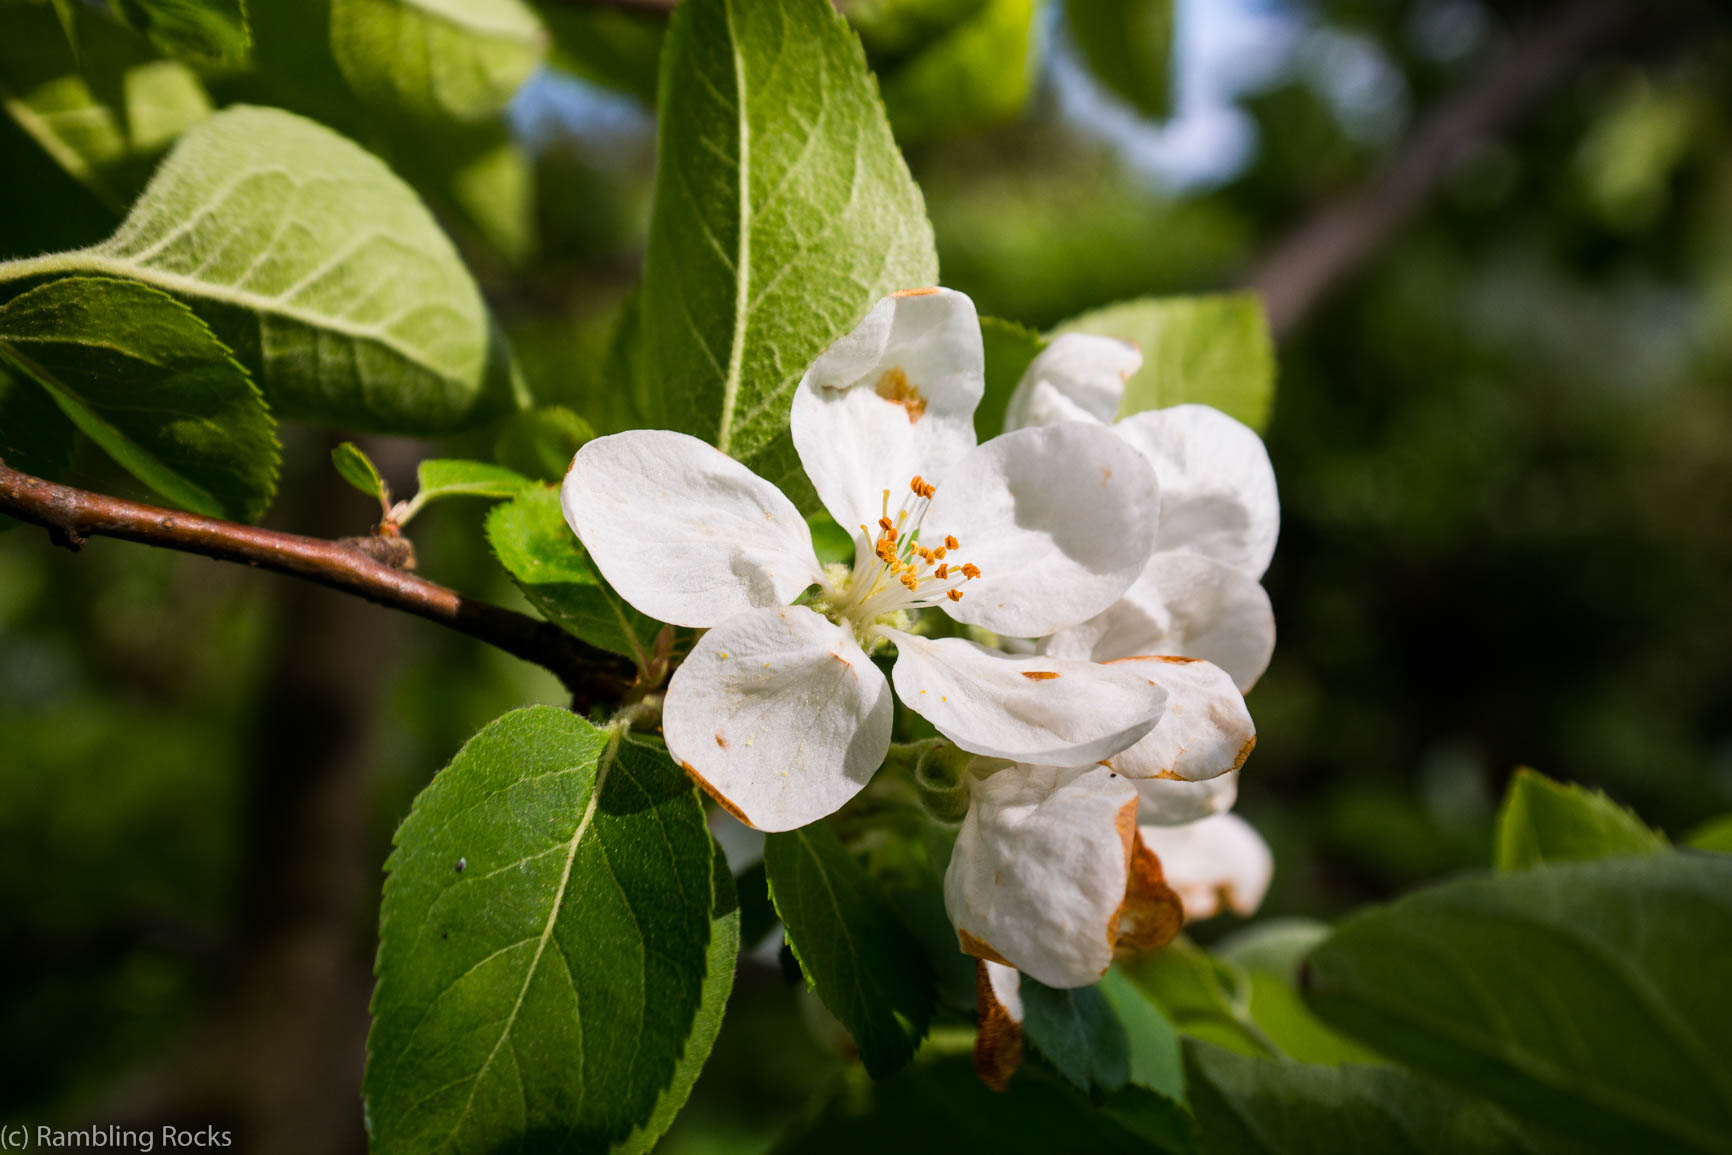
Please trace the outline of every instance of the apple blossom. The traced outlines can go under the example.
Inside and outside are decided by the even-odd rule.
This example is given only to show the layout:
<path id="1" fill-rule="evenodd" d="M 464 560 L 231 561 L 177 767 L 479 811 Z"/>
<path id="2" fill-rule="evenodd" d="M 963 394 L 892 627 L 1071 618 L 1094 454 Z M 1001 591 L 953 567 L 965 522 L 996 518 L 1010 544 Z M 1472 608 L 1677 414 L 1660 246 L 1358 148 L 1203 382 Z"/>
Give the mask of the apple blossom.
<path id="1" fill-rule="evenodd" d="M 820 566 L 805 519 L 781 491 L 714 447 L 682 433 L 642 430 L 595 439 L 577 452 L 561 491 L 565 516 L 603 576 L 635 608 L 662 621 L 707 630 L 674 674 L 662 710 L 669 753 L 737 818 L 764 831 L 792 829 L 832 813 L 863 787 L 886 756 L 892 723 L 892 689 L 869 655 L 888 643 L 897 647 L 891 680 L 899 697 L 963 750 L 993 757 L 1069 765 L 1094 763 L 1138 742 L 1159 718 L 1166 694 L 1143 670 L 1057 656 L 1011 656 L 958 637 L 928 638 L 912 632 L 917 612 L 935 607 L 960 622 L 1005 635 L 1036 638 L 1086 622 L 1117 602 L 1148 564 L 1158 498 L 1153 468 L 1135 447 L 1098 424 L 1065 421 L 1008 433 L 977 447 L 971 419 L 984 387 L 981 336 L 972 302 L 953 290 L 923 289 L 887 297 L 808 368 L 795 393 L 790 418 L 793 443 L 822 503 L 839 524 L 857 532 L 854 565 Z"/>
<path id="2" fill-rule="evenodd" d="M 1253 915 L 1263 899 L 1273 875 L 1273 857 L 1267 844 L 1243 818 L 1231 813 L 1219 813 L 1180 825 L 1142 825 L 1140 837 L 1160 859 L 1167 882 L 1181 897 L 1187 922 L 1208 918 L 1218 913 L 1224 905 L 1240 916 Z"/>

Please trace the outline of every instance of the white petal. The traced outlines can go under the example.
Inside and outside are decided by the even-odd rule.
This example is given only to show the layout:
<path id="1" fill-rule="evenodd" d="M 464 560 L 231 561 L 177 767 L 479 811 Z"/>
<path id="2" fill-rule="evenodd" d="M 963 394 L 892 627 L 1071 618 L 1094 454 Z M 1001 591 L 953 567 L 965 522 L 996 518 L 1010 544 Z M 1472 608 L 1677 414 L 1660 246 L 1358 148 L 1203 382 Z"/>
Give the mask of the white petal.
<path id="1" fill-rule="evenodd" d="M 1162 489 L 1157 551 L 1184 550 L 1217 559 L 1255 578 L 1261 577 L 1273 556 L 1279 525 L 1279 505 L 1274 472 L 1261 438 L 1249 427 L 1209 406 L 1190 404 L 1135 414 L 1117 423 L 1113 428 L 1143 452 L 1154 465 Z"/>
<path id="2" fill-rule="evenodd" d="M 895 294 L 878 302 L 858 327 L 821 354 L 802 378 L 791 409 L 791 433 L 802 463 L 831 517 L 849 533 L 876 523 L 881 514 L 884 490 L 889 489 L 892 516 L 917 475 L 934 484 L 976 445 L 972 418 L 984 389 L 984 359 L 978 318 L 970 298 L 953 290 L 927 289 Z"/>
<path id="3" fill-rule="evenodd" d="M 1116 605 L 1082 625 L 1056 633 L 1043 641 L 1042 651 L 1055 656 L 1104 662 L 1126 657 L 1165 654 L 1205 659 L 1227 671 L 1242 692 L 1248 692 L 1267 667 L 1275 645 L 1275 623 L 1268 596 L 1257 581 L 1222 563 L 1195 554 L 1172 552 L 1155 554 L 1143 574 Z"/>
<path id="4" fill-rule="evenodd" d="M 933 544 L 950 535 L 961 542 L 948 561 L 978 565 L 982 576 L 965 584 L 961 601 L 940 603 L 955 619 L 1009 636 L 1037 637 L 1086 620 L 1113 605 L 1147 565 L 1154 536 L 1158 494 L 1154 471 L 1143 457 L 1107 427 L 1071 422 L 1016 431 L 991 440 L 970 454 L 940 483 L 921 531 L 922 540 Z"/>
<path id="5" fill-rule="evenodd" d="M 982 959 L 980 964 L 984 971 L 988 989 L 994 1002 L 1000 1007 L 1012 1022 L 1021 1024 L 1025 1015 L 1020 990 L 1020 972 L 1014 968 Z"/>
<path id="6" fill-rule="evenodd" d="M 1095 982 L 1112 963 L 1117 935 L 1117 915 L 1127 890 L 1137 794 L 1128 781 L 1100 767 L 1067 770 L 1017 765 L 976 782 L 971 807 L 961 826 L 945 879 L 945 901 L 964 953 L 1010 965 L 1052 987 L 1077 987 Z"/>
<path id="7" fill-rule="evenodd" d="M 978 1078 L 994 1091 L 1003 1091 L 1023 1060 L 1025 1047 L 1022 1027 L 1024 1012 L 1020 989 L 1021 973 L 1014 968 L 983 959 L 976 959 L 977 1030 L 973 1051 L 973 1067 Z"/>
<path id="8" fill-rule="evenodd" d="M 1179 657 L 1140 657 L 1119 660 L 1112 667 L 1136 670 L 1167 691 L 1167 706 L 1154 730 L 1131 747 L 1112 757 L 1108 763 L 1126 777 L 1134 779 L 1177 779 L 1189 782 L 1208 780 L 1240 769 L 1255 744 L 1255 728 L 1243 697 L 1224 670 L 1206 661 Z"/>
<path id="9" fill-rule="evenodd" d="M 1142 826 L 1142 840 L 1159 857 L 1167 884 L 1179 893 L 1188 922 L 1208 918 L 1219 912 L 1224 902 L 1234 913 L 1247 918 L 1260 906 L 1272 877 L 1274 862 L 1268 846 L 1250 825 L 1235 814 L 1225 813 L 1180 826 Z"/>
<path id="10" fill-rule="evenodd" d="M 1141 800 L 1138 813 L 1139 822 L 1147 825 L 1172 826 L 1189 823 L 1230 810 L 1237 798 L 1239 771 L 1231 771 L 1210 779 L 1192 781 L 1152 778 L 1134 782 Z"/>
<path id="11" fill-rule="evenodd" d="M 890 739 L 894 699 L 884 678 L 847 631 L 803 606 L 743 612 L 706 633 L 674 674 L 665 699 L 663 729 L 669 752 L 704 788 L 741 821 L 766 832 L 794 829 L 834 812 L 863 788 L 883 761 Z"/>
<path id="12" fill-rule="evenodd" d="M 564 480 L 561 497 L 565 518 L 609 584 L 639 611 L 664 622 L 691 627 L 708 627 L 747 609 L 786 605 L 821 576 L 806 521 L 779 489 L 697 437 L 668 431 L 638 430 L 597 438 L 579 449 Z"/>
<path id="13" fill-rule="evenodd" d="M 1134 343 L 1091 334 L 1069 333 L 1059 335 L 1031 361 L 1007 405 L 1005 431 L 1074 419 L 1111 423 L 1118 412 L 1127 381 L 1142 364 L 1141 352 Z"/>
<path id="14" fill-rule="evenodd" d="M 974 754 L 1042 764 L 1086 765 L 1121 751 L 1147 734 L 1160 716 L 1166 695 L 1143 669 L 1003 654 L 960 638 L 927 639 L 887 629 L 899 652 L 891 674 L 898 696 L 959 747 Z"/>

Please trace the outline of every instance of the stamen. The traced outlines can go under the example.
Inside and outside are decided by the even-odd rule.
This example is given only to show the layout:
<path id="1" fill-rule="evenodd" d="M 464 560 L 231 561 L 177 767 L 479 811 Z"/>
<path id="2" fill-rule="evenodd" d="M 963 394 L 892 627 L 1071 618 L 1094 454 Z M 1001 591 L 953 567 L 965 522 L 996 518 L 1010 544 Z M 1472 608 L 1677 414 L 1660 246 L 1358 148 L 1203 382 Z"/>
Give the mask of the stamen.
<path id="1" fill-rule="evenodd" d="M 948 535 L 945 539 L 945 547 L 950 550 L 955 550 L 960 547 L 960 543 L 954 535 Z"/>
<path id="2" fill-rule="evenodd" d="M 972 563 L 965 563 L 962 567 L 962 571 L 966 579 L 972 580 L 981 576 L 980 568 Z"/>
<path id="3" fill-rule="evenodd" d="M 899 579 L 903 585 L 911 591 L 917 590 L 919 583 L 918 577 L 910 570 L 903 573 Z"/>
<path id="4" fill-rule="evenodd" d="M 932 558 L 938 560 L 942 560 L 945 556 L 947 551 L 944 546 L 938 546 L 932 552 Z"/>
<path id="5" fill-rule="evenodd" d="M 935 576 L 939 579 L 947 579 L 950 567 L 946 564 L 940 564 L 935 571 Z"/>
<path id="6" fill-rule="evenodd" d="M 946 591 L 946 595 L 951 601 L 956 602 L 960 601 L 964 595 L 962 590 L 954 588 Z"/>

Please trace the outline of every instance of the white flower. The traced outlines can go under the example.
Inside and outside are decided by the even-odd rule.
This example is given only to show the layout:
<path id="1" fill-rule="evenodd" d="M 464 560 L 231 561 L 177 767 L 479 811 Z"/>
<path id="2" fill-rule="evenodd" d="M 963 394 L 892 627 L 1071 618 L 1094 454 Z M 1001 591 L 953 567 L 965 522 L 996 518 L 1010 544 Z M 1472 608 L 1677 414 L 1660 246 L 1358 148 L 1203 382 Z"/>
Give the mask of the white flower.
<path id="1" fill-rule="evenodd" d="M 1123 599 L 1093 619 L 1048 638 L 1041 649 L 1048 654 L 1101 661 L 1137 654 L 1159 653 L 1204 658 L 1226 670 L 1242 690 L 1249 690 L 1266 667 L 1274 647 L 1274 621 L 1268 598 L 1259 582 L 1273 555 L 1279 524 L 1279 505 L 1274 473 L 1261 439 L 1247 426 L 1208 406 L 1190 404 L 1133 414 L 1110 426 L 1154 464 L 1159 483 L 1157 541 L 1147 567 Z M 1101 336 L 1060 335 L 1030 364 L 1007 409 L 1006 428 L 1033 428 L 1060 421 L 1113 421 L 1127 379 L 1142 364 L 1134 345 Z"/>
<path id="2" fill-rule="evenodd" d="M 832 813 L 865 785 L 888 751 L 892 718 L 891 688 L 867 655 L 886 641 L 898 648 L 892 678 L 898 695 L 961 749 L 994 757 L 1068 764 L 1093 763 L 1143 738 L 1160 715 L 1165 693 L 1138 669 L 1057 657 L 1009 656 L 958 638 L 927 639 L 910 632 L 915 611 L 936 606 L 957 620 L 1005 635 L 1036 638 L 1087 621 L 1117 602 L 1148 562 L 1158 495 L 1152 468 L 1139 452 L 1101 426 L 1070 422 L 1017 431 L 976 447 L 971 417 L 984 387 L 979 321 L 967 296 L 929 288 L 887 297 L 811 366 L 797 388 L 791 415 L 792 442 L 824 506 L 842 526 L 858 530 L 854 566 L 820 567 L 805 519 L 778 489 L 703 441 L 666 431 L 633 431 L 591 441 L 576 456 L 562 488 L 564 514 L 604 577 L 633 607 L 664 622 L 708 629 L 670 681 L 663 709 L 663 733 L 673 756 L 737 818 L 764 831 L 792 829 Z M 788 604 L 815 585 L 810 604 Z"/>
<path id="3" fill-rule="evenodd" d="M 1232 813 L 1220 813 L 1181 825 L 1144 825 L 1139 830 L 1144 843 L 1159 857 L 1167 883 L 1181 896 L 1187 921 L 1203 920 L 1219 913 L 1223 904 L 1244 918 L 1254 913 L 1264 898 L 1273 874 L 1273 857 L 1267 844 L 1247 822 Z"/>
<path id="4" fill-rule="evenodd" d="M 1218 797 L 1226 792 L 1211 782 L 1233 780 L 1256 736 L 1241 694 L 1224 672 L 1204 661 L 1153 657 L 1121 660 L 1112 667 L 1136 669 L 1167 691 L 1167 707 L 1157 725 L 1137 744 L 1096 764 L 1061 768 L 1020 762 L 1003 768 L 981 763 L 968 779 L 971 795 L 945 878 L 946 906 L 964 953 L 1017 968 L 1052 987 L 1074 987 L 1096 982 L 1119 952 L 1151 949 L 1172 937 L 1183 919 L 1177 895 L 1163 883 L 1164 864 L 1136 828 L 1145 790 L 1172 787 Z"/>

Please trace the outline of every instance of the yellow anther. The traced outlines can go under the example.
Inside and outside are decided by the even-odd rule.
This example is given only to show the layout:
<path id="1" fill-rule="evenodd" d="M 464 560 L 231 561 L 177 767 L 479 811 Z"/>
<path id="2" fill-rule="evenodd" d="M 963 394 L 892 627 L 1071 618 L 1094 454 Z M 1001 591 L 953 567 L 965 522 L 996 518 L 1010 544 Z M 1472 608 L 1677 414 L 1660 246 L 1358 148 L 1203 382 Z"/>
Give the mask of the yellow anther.
<path id="1" fill-rule="evenodd" d="M 979 568 L 972 563 L 965 563 L 962 567 L 962 571 L 966 579 L 974 579 L 981 576 L 981 572 Z"/>
<path id="2" fill-rule="evenodd" d="M 939 546 L 932 551 L 932 558 L 938 560 L 942 560 L 945 556 L 947 551 L 945 547 Z"/>
<path id="3" fill-rule="evenodd" d="M 935 576 L 940 579 L 947 579 L 950 567 L 946 564 L 940 564 L 935 571 Z"/>
<path id="4" fill-rule="evenodd" d="M 945 538 L 945 547 L 950 550 L 955 550 L 959 548 L 960 544 L 955 535 L 950 535 Z"/>
<path id="5" fill-rule="evenodd" d="M 878 523 L 881 529 L 887 533 L 894 531 L 894 525 L 887 516 L 880 518 Z"/>
<path id="6" fill-rule="evenodd" d="M 918 577 L 910 570 L 901 574 L 900 580 L 903 585 L 911 591 L 917 590 L 919 583 Z"/>
<path id="7" fill-rule="evenodd" d="M 959 589 L 951 589 L 947 591 L 947 597 L 954 602 L 961 601 L 964 592 Z"/>

